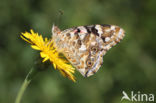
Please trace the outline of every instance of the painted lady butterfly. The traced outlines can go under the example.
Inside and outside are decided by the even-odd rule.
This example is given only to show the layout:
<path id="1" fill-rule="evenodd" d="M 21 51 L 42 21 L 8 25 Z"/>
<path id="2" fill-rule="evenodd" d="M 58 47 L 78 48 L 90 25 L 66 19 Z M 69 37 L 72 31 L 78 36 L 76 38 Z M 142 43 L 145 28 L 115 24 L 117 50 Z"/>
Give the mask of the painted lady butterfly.
<path id="1" fill-rule="evenodd" d="M 83 76 L 88 77 L 96 73 L 101 66 L 103 62 L 103 57 L 110 48 L 120 42 L 121 38 L 122 40 L 124 36 L 124 30 L 121 28 L 117 26 L 113 25 L 109 25 L 103 24 L 105 25 L 97 25 L 81 26 L 70 28 L 63 31 L 60 30 L 57 26 L 53 26 L 52 31 L 52 38 L 58 50 L 65 55 L 65 56 L 69 61 Z"/>

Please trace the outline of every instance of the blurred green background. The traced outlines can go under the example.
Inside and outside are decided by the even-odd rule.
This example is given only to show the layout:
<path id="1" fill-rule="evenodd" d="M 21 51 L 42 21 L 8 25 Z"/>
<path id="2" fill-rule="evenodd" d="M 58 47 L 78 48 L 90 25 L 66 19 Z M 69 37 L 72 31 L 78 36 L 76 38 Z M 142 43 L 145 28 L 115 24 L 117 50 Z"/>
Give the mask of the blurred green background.
<path id="1" fill-rule="evenodd" d="M 75 73 L 78 82 L 74 83 L 61 75 L 58 71 L 54 70 L 52 66 L 50 68 L 36 76 L 26 91 L 22 100 L 22 103 L 121 103 L 122 92 L 123 90 L 130 95 L 131 91 L 150 94 L 151 93 L 156 95 L 156 0 L 0 0 L 0 103 L 13 103 L 17 93 L 26 75 L 34 63 L 36 57 L 39 55 L 37 51 L 31 49 L 29 44 L 22 40 L 19 36 L 23 32 L 28 31 L 31 29 L 41 34 L 45 37 L 51 37 L 51 28 L 53 23 L 57 24 L 62 29 L 66 29 L 74 26 L 96 24 L 115 24 L 125 29 L 126 35 L 122 42 L 118 45 L 112 48 L 104 57 L 104 62 L 100 70 L 95 75 L 88 78 L 84 78 L 77 72 Z M 59 10 L 63 11 L 63 15 L 59 20 Z M 125 99 L 122 103 L 132 103 L 126 100 Z"/>

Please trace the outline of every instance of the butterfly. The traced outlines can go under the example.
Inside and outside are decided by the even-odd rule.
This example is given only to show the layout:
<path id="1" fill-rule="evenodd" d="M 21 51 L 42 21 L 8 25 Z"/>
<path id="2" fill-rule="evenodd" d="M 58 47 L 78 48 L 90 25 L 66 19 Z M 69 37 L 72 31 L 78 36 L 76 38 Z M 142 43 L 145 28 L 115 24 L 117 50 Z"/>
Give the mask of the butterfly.
<path id="1" fill-rule="evenodd" d="M 121 28 L 117 26 L 113 25 L 101 24 L 102 25 L 97 24 L 96 25 L 82 26 L 75 27 L 71 28 L 61 31 L 57 26 L 53 25 L 52 30 L 52 39 L 54 42 L 56 48 L 57 46 L 57 50 L 63 54 L 68 60 L 84 77 L 88 77 L 92 75 L 97 72 L 103 63 L 103 57 L 109 49 L 118 43 L 122 40 L 125 34 L 124 30 Z"/>

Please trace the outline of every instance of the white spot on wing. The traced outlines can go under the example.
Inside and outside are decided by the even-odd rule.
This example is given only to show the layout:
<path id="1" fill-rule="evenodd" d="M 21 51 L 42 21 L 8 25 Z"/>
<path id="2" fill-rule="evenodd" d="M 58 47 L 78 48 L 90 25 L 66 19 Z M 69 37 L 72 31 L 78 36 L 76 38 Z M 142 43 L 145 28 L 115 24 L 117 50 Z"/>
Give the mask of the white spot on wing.
<path id="1" fill-rule="evenodd" d="M 107 43 L 110 39 L 110 37 L 106 37 L 105 40 Z"/>
<path id="2" fill-rule="evenodd" d="M 80 68 L 82 69 L 78 69 L 79 72 L 84 76 L 85 76 L 85 69 L 83 68 L 84 69 Z"/>
<path id="3" fill-rule="evenodd" d="M 97 43 L 95 42 L 91 42 L 91 45 L 95 45 Z"/>
<path id="4" fill-rule="evenodd" d="M 118 38 L 120 38 L 123 33 L 123 30 L 121 28 L 118 35 Z"/>
<path id="5" fill-rule="evenodd" d="M 111 26 L 111 30 L 115 30 L 115 26 Z"/>
<path id="6" fill-rule="evenodd" d="M 81 51 L 85 51 L 86 50 L 86 46 L 84 45 L 80 45 L 82 46 L 78 49 Z"/>
<path id="7" fill-rule="evenodd" d="M 103 35 L 103 33 L 102 29 L 100 25 L 96 25 L 95 27 L 98 31 L 98 33 L 100 36 L 100 38 L 102 33 Z"/>
<path id="8" fill-rule="evenodd" d="M 74 36 L 74 32 L 71 32 L 70 34 L 72 39 Z"/>
<path id="9" fill-rule="evenodd" d="M 80 29 L 82 33 L 87 33 L 86 27 L 85 29 L 84 26 L 80 26 L 79 29 Z"/>
<path id="10" fill-rule="evenodd" d="M 104 49 L 109 50 L 111 48 L 109 43 L 108 45 L 104 47 Z"/>
<path id="11" fill-rule="evenodd" d="M 80 39 L 83 40 L 86 35 L 84 34 L 80 34 Z"/>

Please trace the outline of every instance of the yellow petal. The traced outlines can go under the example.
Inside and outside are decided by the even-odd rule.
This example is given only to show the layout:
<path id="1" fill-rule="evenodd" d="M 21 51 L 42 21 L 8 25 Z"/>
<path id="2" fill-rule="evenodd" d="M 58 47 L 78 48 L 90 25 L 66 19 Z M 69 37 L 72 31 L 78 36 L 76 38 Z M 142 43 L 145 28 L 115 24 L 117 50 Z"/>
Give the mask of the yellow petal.
<path id="1" fill-rule="evenodd" d="M 40 52 L 40 56 L 43 58 L 47 57 L 47 56 L 44 52 Z"/>
<path id="2" fill-rule="evenodd" d="M 55 70 L 56 68 L 56 64 L 53 63 L 53 66 Z"/>
<path id="3" fill-rule="evenodd" d="M 31 42 L 25 38 L 24 39 L 23 35 L 20 35 L 21 38 L 27 42 L 31 44 Z"/>
<path id="4" fill-rule="evenodd" d="M 40 50 L 40 48 L 34 45 L 31 45 L 32 48 L 36 50 Z"/>
<path id="5" fill-rule="evenodd" d="M 45 57 L 42 62 L 44 62 L 48 60 L 50 58 L 46 57 Z"/>

